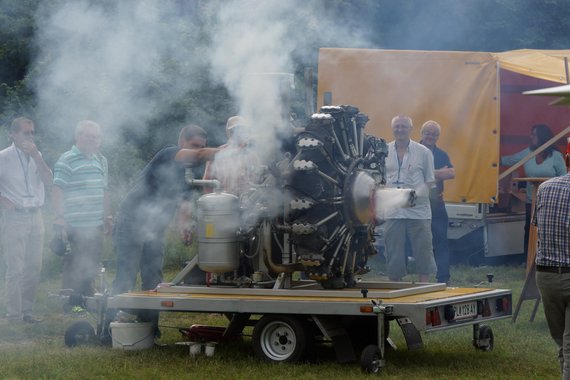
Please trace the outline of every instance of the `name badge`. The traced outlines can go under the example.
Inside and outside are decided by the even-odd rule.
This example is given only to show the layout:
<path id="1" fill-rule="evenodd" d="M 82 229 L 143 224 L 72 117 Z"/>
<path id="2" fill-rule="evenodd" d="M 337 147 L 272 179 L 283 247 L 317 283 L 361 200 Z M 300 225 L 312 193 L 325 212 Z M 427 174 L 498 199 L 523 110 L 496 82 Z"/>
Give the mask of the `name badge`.
<path id="1" fill-rule="evenodd" d="M 27 197 L 23 197 L 23 205 L 21 205 L 25 208 L 28 208 L 36 206 L 34 204 L 35 197 L 31 196 L 25 196 Z"/>

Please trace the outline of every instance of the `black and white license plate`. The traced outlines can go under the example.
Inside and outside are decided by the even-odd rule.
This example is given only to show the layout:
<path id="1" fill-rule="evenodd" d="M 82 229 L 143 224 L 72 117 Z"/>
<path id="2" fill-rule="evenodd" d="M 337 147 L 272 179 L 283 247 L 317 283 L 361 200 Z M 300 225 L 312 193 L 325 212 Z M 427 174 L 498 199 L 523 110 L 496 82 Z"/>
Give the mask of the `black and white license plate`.
<path id="1" fill-rule="evenodd" d="M 453 305 L 453 307 L 455 311 L 455 320 L 475 317 L 477 314 L 477 304 L 476 300 L 471 302 L 467 302 Z"/>

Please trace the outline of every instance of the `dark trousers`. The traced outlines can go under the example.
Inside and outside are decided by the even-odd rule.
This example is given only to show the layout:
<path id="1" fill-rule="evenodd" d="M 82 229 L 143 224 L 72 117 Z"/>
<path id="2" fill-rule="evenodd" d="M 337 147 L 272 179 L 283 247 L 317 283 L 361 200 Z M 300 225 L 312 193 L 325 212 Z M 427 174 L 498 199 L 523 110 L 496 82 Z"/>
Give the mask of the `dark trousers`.
<path id="1" fill-rule="evenodd" d="M 135 288 L 137 274 L 140 270 L 141 290 L 152 290 L 162 281 L 163 275 L 162 270 L 164 255 L 164 247 L 165 227 L 157 228 L 153 231 L 141 231 L 140 226 L 144 224 L 128 216 L 118 214 L 114 227 L 113 238 L 117 261 L 117 266 L 116 276 L 112 286 L 112 294 L 118 294 L 130 291 Z M 146 322 L 154 322 L 155 330 L 158 334 L 158 321 L 159 315 L 158 311 L 148 310 L 138 312 L 139 320 Z"/>
<path id="2" fill-rule="evenodd" d="M 525 215 L 524 236 L 524 250 L 525 258 L 528 257 L 528 249 L 529 235 L 531 218 L 532 208 L 532 204 L 526 202 L 525 207 Z"/>
<path id="3" fill-rule="evenodd" d="M 536 282 L 540 292 L 544 307 L 544 312 L 551 336 L 555 342 L 558 348 L 558 358 L 560 363 L 562 378 L 564 380 L 570 380 L 570 273 L 565 273 L 561 274 L 536 271 Z"/>
<path id="4" fill-rule="evenodd" d="M 68 228 L 67 234 L 70 245 L 70 253 L 64 256 L 63 261 L 62 289 L 73 289 L 75 293 L 91 297 L 94 293 L 94 281 L 99 271 L 103 248 L 103 226 L 96 227 Z"/>
<path id="5" fill-rule="evenodd" d="M 447 283 L 450 278 L 450 255 L 447 236 L 448 222 L 448 215 L 446 211 L 444 202 L 431 202 L 431 206 L 432 218 L 431 222 L 432 240 L 434 251 L 434 256 L 437 267 L 437 272 L 436 277 L 438 282 Z"/>

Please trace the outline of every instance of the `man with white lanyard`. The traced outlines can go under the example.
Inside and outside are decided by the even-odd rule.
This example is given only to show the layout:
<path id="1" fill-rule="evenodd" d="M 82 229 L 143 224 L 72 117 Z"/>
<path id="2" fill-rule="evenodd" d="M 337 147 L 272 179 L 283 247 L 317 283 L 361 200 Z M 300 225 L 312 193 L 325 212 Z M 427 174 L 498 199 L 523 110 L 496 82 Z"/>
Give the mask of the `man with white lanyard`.
<path id="1" fill-rule="evenodd" d="M 52 182 L 52 172 L 44 161 L 34 142 L 35 128 L 33 121 L 23 117 L 14 119 L 10 127 L 10 134 L 13 144 L 0 152 L 0 201 L 3 217 L 0 229 L 2 241 L 1 245 L 6 266 L 5 286 L 6 318 L 11 321 L 23 321 L 29 323 L 41 322 L 31 314 L 39 281 L 43 255 L 43 246 L 44 228 L 41 210 L 45 197 L 45 185 L 50 186 Z"/>
<path id="2" fill-rule="evenodd" d="M 393 118 L 392 123 L 392 128 L 395 140 L 388 144 L 388 155 L 386 161 L 386 186 L 392 188 L 399 188 L 414 189 L 417 196 L 415 207 L 386 209 L 385 238 L 387 266 L 387 272 L 390 280 L 399 281 L 407 274 L 405 244 L 406 238 L 410 240 L 412 252 L 416 261 L 416 272 L 418 273 L 420 282 L 427 282 L 430 274 L 435 273 L 436 269 L 432 246 L 431 221 L 431 212 L 429 200 L 429 191 L 435 180 L 433 155 L 428 148 L 410 139 L 412 128 L 412 120 L 409 116 L 400 115 Z"/>

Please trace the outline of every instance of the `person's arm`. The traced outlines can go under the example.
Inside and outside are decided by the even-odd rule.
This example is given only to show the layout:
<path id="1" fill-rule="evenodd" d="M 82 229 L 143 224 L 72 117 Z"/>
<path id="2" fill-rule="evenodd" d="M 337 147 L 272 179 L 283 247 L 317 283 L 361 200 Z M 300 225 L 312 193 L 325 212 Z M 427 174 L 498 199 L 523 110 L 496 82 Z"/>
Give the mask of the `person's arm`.
<path id="1" fill-rule="evenodd" d="M 566 164 L 563 156 L 560 152 L 556 151 L 554 153 L 553 151 L 554 168 L 556 175 L 556 176 L 560 176 L 566 174 L 567 172 Z"/>
<path id="2" fill-rule="evenodd" d="M 14 209 L 15 207 L 14 203 L 12 203 L 9 199 L 5 197 L 0 194 L 0 206 L 1 208 L 10 209 Z"/>
<path id="3" fill-rule="evenodd" d="M 436 180 L 447 180 L 454 179 L 455 177 L 455 171 L 453 167 L 449 167 L 445 166 L 443 168 L 437 169 L 434 171 Z"/>
<path id="4" fill-rule="evenodd" d="M 177 212 L 176 217 L 176 225 L 181 238 L 185 245 L 191 245 L 193 240 L 192 227 L 192 223 L 191 219 L 192 213 L 192 206 L 190 200 L 183 200 L 180 205 Z"/>
<path id="5" fill-rule="evenodd" d="M 190 164 L 207 161 L 213 159 L 215 155 L 219 150 L 218 148 L 203 148 L 199 149 L 181 149 L 176 153 L 175 160 L 177 161 L 184 162 Z"/>
<path id="6" fill-rule="evenodd" d="M 22 149 L 25 153 L 30 155 L 34 161 L 38 169 L 39 174 L 41 179 L 45 186 L 49 188 L 51 187 L 53 180 L 53 174 L 51 170 L 47 165 L 44 160 L 41 154 L 34 143 L 30 141 L 22 142 Z"/>
<path id="7" fill-rule="evenodd" d="M 53 224 L 64 227 L 65 223 L 64 218 L 63 195 L 63 190 L 59 186 L 55 185 L 52 188 L 52 206 L 54 214 L 54 219 Z"/>
<path id="8" fill-rule="evenodd" d="M 426 148 L 427 152 L 424 156 L 424 178 L 426 185 L 428 189 L 432 188 L 435 184 L 436 176 L 435 178 L 434 159 L 432 152 L 430 151 Z"/>
<path id="9" fill-rule="evenodd" d="M 510 166 L 514 165 L 530 153 L 530 148 L 527 148 L 523 150 L 508 156 L 502 156 L 500 160 L 501 164 L 501 165 Z"/>
<path id="10" fill-rule="evenodd" d="M 104 232 L 107 236 L 111 233 L 113 224 L 113 217 L 111 211 L 110 201 L 110 197 L 107 191 L 105 191 L 104 194 Z"/>

